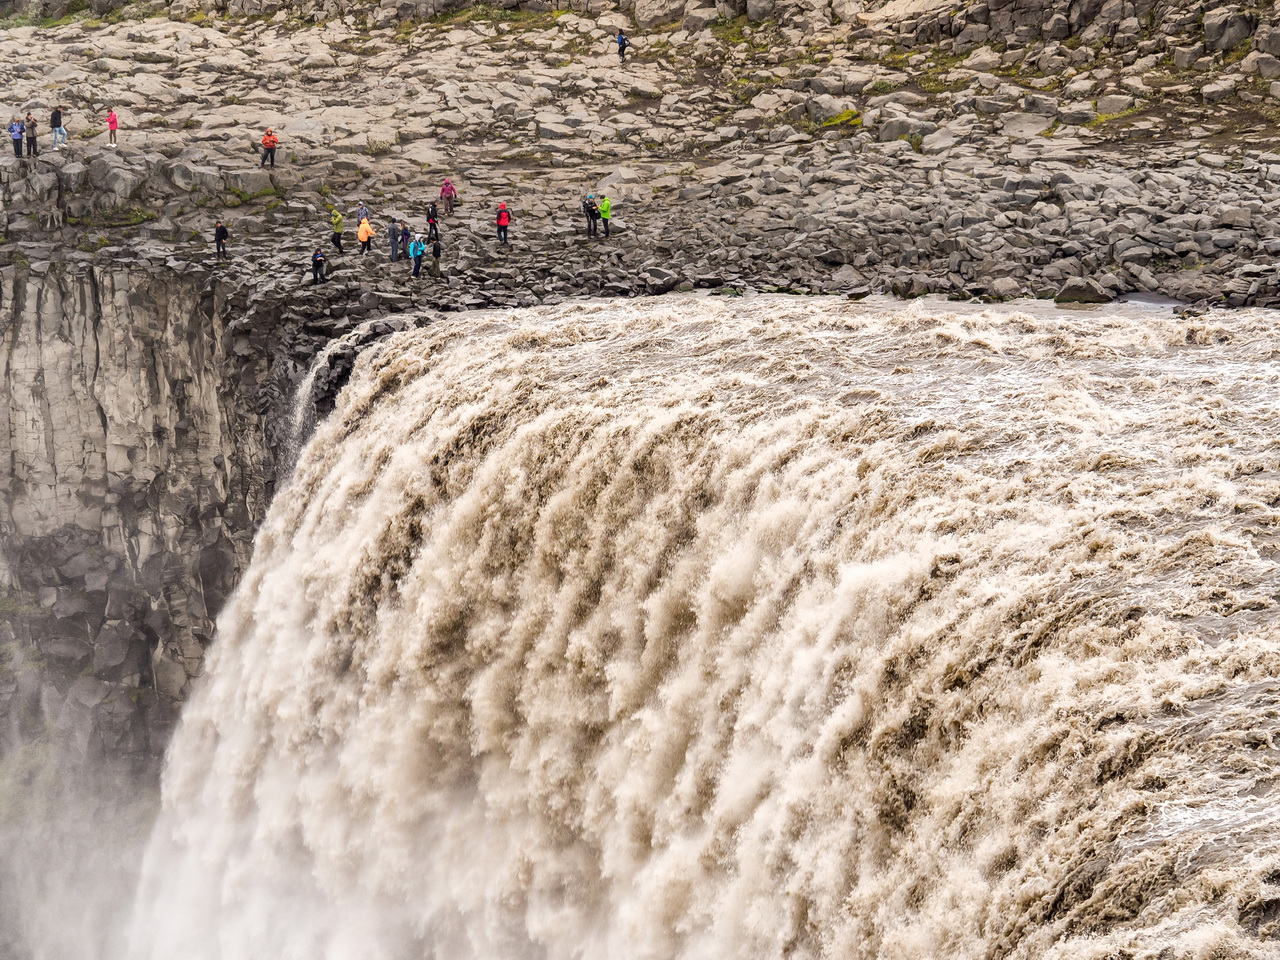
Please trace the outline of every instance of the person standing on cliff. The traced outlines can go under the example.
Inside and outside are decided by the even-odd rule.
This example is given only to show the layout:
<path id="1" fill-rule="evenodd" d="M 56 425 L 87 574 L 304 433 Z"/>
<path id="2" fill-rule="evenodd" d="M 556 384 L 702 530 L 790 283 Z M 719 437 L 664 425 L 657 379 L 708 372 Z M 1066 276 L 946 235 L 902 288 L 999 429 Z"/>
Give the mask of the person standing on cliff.
<path id="1" fill-rule="evenodd" d="M 441 275 L 440 262 L 442 251 L 441 244 L 438 239 L 432 243 L 432 274 L 434 278 L 439 279 Z"/>
<path id="2" fill-rule="evenodd" d="M 312 284 L 314 286 L 321 282 L 327 282 L 327 277 L 325 276 L 326 258 L 321 248 L 317 246 L 311 259 L 313 279 Z"/>
<path id="3" fill-rule="evenodd" d="M 632 45 L 630 41 L 626 36 L 622 28 L 619 28 L 617 36 L 615 40 L 619 57 L 620 64 L 625 64 L 626 50 Z"/>
<path id="4" fill-rule="evenodd" d="M 610 236 L 610 224 L 611 218 L 612 202 L 607 195 L 602 194 L 599 204 L 599 211 L 603 224 L 603 234 L 606 239 Z"/>
<path id="5" fill-rule="evenodd" d="M 398 258 L 400 228 L 395 220 L 390 220 L 387 231 L 390 243 L 389 259 L 392 263 L 396 262 Z"/>
<path id="6" fill-rule="evenodd" d="M 112 105 L 109 109 L 106 119 L 108 128 L 109 138 L 108 146 L 118 146 L 117 139 L 117 133 L 119 125 L 118 117 Z"/>
<path id="7" fill-rule="evenodd" d="M 262 153 L 260 167 L 265 167 L 269 161 L 272 169 L 275 169 L 275 160 L 277 147 L 279 146 L 280 140 L 274 133 L 272 128 L 267 128 L 265 133 L 261 139 Z"/>
<path id="8" fill-rule="evenodd" d="M 333 245 L 340 254 L 343 253 L 343 245 L 344 219 L 340 211 L 334 208 L 331 214 L 332 240 Z"/>
<path id="9" fill-rule="evenodd" d="M 440 190 L 440 199 L 444 207 L 444 211 L 445 215 L 451 215 L 453 211 L 458 194 L 456 187 L 447 176 L 444 180 Z"/>
<path id="10" fill-rule="evenodd" d="M 67 108 L 62 105 L 57 105 L 51 113 L 50 124 L 53 135 L 53 146 L 55 150 L 60 150 L 62 144 L 66 143 L 68 138 L 66 129 L 63 123 L 63 113 Z"/>
<path id="11" fill-rule="evenodd" d="M 428 214 L 428 223 L 427 242 L 435 242 L 439 240 L 440 236 L 437 221 L 433 211 Z"/>
<path id="12" fill-rule="evenodd" d="M 410 256 L 410 252 L 411 233 L 405 220 L 399 220 L 400 234 L 399 239 L 401 247 L 401 253 L 406 259 Z"/>
<path id="13" fill-rule="evenodd" d="M 26 154 L 29 158 L 38 156 L 37 125 L 37 121 L 33 114 L 28 113 L 24 121 L 26 144 Z"/>
<path id="14" fill-rule="evenodd" d="M 511 215 L 505 202 L 500 202 L 496 217 L 497 237 L 500 243 L 504 245 L 508 245 L 508 231 L 511 220 Z"/>
<path id="15" fill-rule="evenodd" d="M 370 213 L 367 207 L 363 201 L 360 201 L 355 212 L 355 218 L 358 224 L 362 221 L 370 219 Z"/>
<path id="16" fill-rule="evenodd" d="M 418 234 L 416 238 L 410 243 L 408 250 L 413 262 L 413 266 L 412 277 L 417 278 L 420 273 L 422 262 L 426 247 L 421 234 Z"/>
<path id="17" fill-rule="evenodd" d="M 8 130 L 13 144 L 14 153 L 17 158 L 22 158 L 23 154 L 23 139 L 25 131 L 25 127 L 19 117 L 14 115 L 11 122 L 8 126 Z"/>
<path id="18" fill-rule="evenodd" d="M 593 194 L 588 194 L 583 203 L 583 210 L 587 223 L 587 232 L 588 236 L 598 236 L 598 222 L 600 215 L 599 207 L 595 199 Z"/>
<path id="19" fill-rule="evenodd" d="M 362 256 L 370 250 L 375 231 L 367 217 L 361 220 L 358 229 L 358 239 L 360 243 L 360 250 Z"/>
<path id="20" fill-rule="evenodd" d="M 229 231 L 222 221 L 216 221 L 214 234 L 216 255 L 220 259 L 229 259 L 226 249 L 226 243 L 229 237 Z"/>

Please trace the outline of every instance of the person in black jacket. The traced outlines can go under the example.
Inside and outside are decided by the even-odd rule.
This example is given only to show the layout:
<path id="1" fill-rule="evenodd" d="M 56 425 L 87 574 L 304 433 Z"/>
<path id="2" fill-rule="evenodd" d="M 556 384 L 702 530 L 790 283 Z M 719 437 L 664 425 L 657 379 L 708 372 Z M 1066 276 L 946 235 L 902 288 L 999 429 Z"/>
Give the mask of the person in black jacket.
<path id="1" fill-rule="evenodd" d="M 584 200 L 582 205 L 584 214 L 587 221 L 587 230 L 588 236 L 596 236 L 598 233 L 598 223 L 600 216 L 600 211 L 593 194 L 589 194 Z"/>
<path id="2" fill-rule="evenodd" d="M 313 285 L 323 282 L 327 282 L 327 278 L 325 274 L 326 260 L 322 248 L 317 247 L 312 257 L 312 261 Z"/>
<path id="3" fill-rule="evenodd" d="M 216 254 L 219 259 L 229 259 L 226 249 L 226 242 L 229 237 L 229 231 L 222 221 L 218 220 L 215 225 L 214 237 Z"/>
<path id="4" fill-rule="evenodd" d="M 50 124 L 53 135 L 53 146 L 55 150 L 60 150 L 62 144 L 68 140 L 67 133 L 63 121 L 63 113 L 66 108 L 62 105 L 57 105 L 52 112 L 50 120 Z"/>

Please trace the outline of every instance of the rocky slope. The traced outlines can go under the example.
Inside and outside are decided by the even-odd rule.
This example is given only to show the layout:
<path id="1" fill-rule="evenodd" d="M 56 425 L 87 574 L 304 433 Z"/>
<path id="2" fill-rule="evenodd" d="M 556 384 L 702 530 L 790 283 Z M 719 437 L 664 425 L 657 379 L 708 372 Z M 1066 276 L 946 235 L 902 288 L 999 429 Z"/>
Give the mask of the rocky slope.
<path id="1" fill-rule="evenodd" d="M 218 607 L 238 576 L 288 443 L 293 391 L 319 350 L 346 335 L 316 393 L 335 390 L 359 342 L 436 311 L 699 288 L 725 295 L 748 291 L 1096 299 L 1142 290 L 1200 303 L 1268 304 L 1280 299 L 1276 235 L 1280 51 L 1275 11 L 1199 4 L 990 2 L 954 6 L 909 0 L 869 8 L 850 1 L 578 4 L 576 11 L 473 9 L 442 13 L 437 1 L 367 4 L 235 0 L 223 7 L 178 0 L 170 7 L 10 28 L 0 38 L 0 72 L 14 112 L 40 117 L 41 156 L 0 160 L 0 298 L 2 441 L 10 472 L 0 491 L 6 591 L 0 697 L 12 736 L 61 725 L 86 752 L 153 756 L 200 665 Z M 445 277 L 410 279 L 405 263 L 388 264 L 383 230 L 371 256 L 357 256 L 349 218 L 346 254 L 330 256 L 331 283 L 304 284 L 311 250 L 328 246 L 329 211 L 368 202 L 380 229 L 393 216 L 418 229 L 444 174 L 458 182 L 464 204 L 442 224 Z M 586 238 L 578 204 L 589 190 L 615 199 L 614 236 Z M 67 104 L 71 144 L 51 151 L 46 118 L 54 103 Z M 284 140 L 276 169 L 260 169 L 255 142 L 268 125 Z M 491 211 L 503 199 L 515 209 L 510 248 L 495 245 Z M 232 260 L 216 263 L 209 238 L 216 217 L 230 225 Z M 637 56 L 620 67 L 609 38 L 620 25 L 632 30 Z M 120 147 L 105 144 L 106 106 L 121 113 Z M 47 3 L 27 12 L 61 15 Z"/>

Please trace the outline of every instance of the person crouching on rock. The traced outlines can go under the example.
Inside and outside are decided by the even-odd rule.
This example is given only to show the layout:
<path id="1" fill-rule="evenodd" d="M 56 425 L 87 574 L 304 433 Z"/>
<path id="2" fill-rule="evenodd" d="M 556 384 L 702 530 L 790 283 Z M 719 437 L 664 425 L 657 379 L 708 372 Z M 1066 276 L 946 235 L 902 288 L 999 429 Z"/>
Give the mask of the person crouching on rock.
<path id="1" fill-rule="evenodd" d="M 272 128 L 268 128 L 261 139 L 262 153 L 260 167 L 265 167 L 269 161 L 272 169 L 274 169 L 276 152 L 278 146 L 280 142 L 278 137 L 274 133 Z"/>
<path id="2" fill-rule="evenodd" d="M 15 156 L 19 158 L 23 157 L 23 139 L 25 131 L 25 127 L 19 117 L 15 115 L 7 128 L 11 137 Z"/>
<path id="3" fill-rule="evenodd" d="M 408 250 L 409 254 L 412 258 L 413 264 L 412 276 L 416 278 L 420 273 L 423 258 L 426 248 L 422 235 L 418 234 L 414 240 L 410 243 Z"/>
<path id="4" fill-rule="evenodd" d="M 33 114 L 27 113 L 24 123 L 26 142 L 26 155 L 29 157 L 34 157 L 38 155 L 37 129 L 38 126 L 37 121 Z"/>
<path id="5" fill-rule="evenodd" d="M 343 235 L 345 222 L 341 213 L 335 208 L 331 212 L 332 241 L 333 245 L 339 253 L 343 253 Z"/>
<path id="6" fill-rule="evenodd" d="M 312 258 L 312 262 L 313 286 L 321 282 L 327 282 L 327 278 L 325 275 L 326 259 L 321 247 L 317 247 L 314 252 Z"/>
<path id="7" fill-rule="evenodd" d="M 216 255 L 220 259 L 229 259 L 226 249 L 226 243 L 229 237 L 229 231 L 222 221 L 216 221 L 214 234 Z"/>
<path id="8" fill-rule="evenodd" d="M 371 250 L 371 245 L 375 232 L 367 218 L 362 218 L 358 230 L 358 237 L 360 244 L 360 251 L 362 255 Z"/>
<path id="9" fill-rule="evenodd" d="M 511 215 L 505 202 L 501 202 L 499 206 L 496 217 L 497 235 L 498 239 L 501 244 L 508 244 L 508 230 L 511 220 Z"/>

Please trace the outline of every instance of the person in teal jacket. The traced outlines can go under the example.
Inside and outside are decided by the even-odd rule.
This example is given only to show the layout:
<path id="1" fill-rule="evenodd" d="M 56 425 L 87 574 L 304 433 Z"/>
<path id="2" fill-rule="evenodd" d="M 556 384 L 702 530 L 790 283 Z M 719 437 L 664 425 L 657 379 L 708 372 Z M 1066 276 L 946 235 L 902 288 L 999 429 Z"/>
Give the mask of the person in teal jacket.
<path id="1" fill-rule="evenodd" d="M 605 238 L 610 235 L 610 223 L 612 202 L 608 196 L 602 194 L 599 204 L 599 210 L 601 219 L 603 223 L 603 230 Z"/>
<path id="2" fill-rule="evenodd" d="M 419 276 L 423 258 L 426 249 L 422 234 L 418 234 L 415 238 L 409 245 L 408 250 L 413 262 L 413 267 L 412 276 L 416 278 Z"/>

